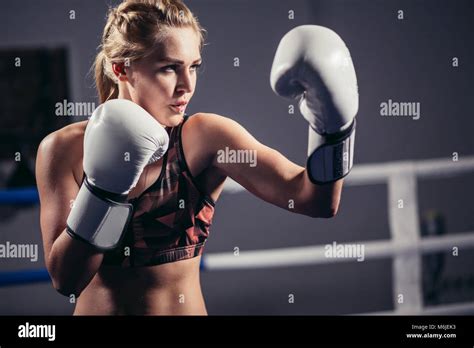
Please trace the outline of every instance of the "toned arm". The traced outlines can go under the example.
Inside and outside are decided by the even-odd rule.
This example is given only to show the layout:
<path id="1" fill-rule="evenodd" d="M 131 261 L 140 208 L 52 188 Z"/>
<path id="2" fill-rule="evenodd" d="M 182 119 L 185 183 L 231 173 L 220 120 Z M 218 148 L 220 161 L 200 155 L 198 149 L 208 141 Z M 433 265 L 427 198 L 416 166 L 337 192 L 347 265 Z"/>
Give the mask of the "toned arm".
<path id="1" fill-rule="evenodd" d="M 40 199 L 40 221 L 46 265 L 52 279 L 54 287 L 61 293 L 65 295 L 73 294 L 78 295 L 86 287 L 97 271 L 101 264 L 103 255 L 87 244 L 71 238 L 65 231 L 67 219 L 74 199 L 79 191 L 79 187 L 74 177 L 73 171 L 74 161 L 80 160 L 80 150 L 78 146 L 82 146 L 82 135 L 75 131 L 64 129 L 47 136 L 41 143 L 38 148 L 36 164 L 36 178 Z"/>
<path id="2" fill-rule="evenodd" d="M 206 139 L 209 162 L 220 171 L 233 179 L 259 198 L 289 211 L 313 217 L 319 217 L 328 218 L 333 216 L 337 213 L 343 184 L 343 179 L 330 184 L 315 185 L 309 179 L 305 168 L 298 165 L 289 160 L 279 152 L 260 143 L 245 129 L 238 123 L 228 118 L 214 114 L 199 114 L 192 117 L 189 122 L 196 123 L 194 128 L 200 131 L 202 138 Z M 250 151 L 257 155 L 255 165 L 248 163 L 231 163 L 232 161 L 222 161 L 226 148 L 230 151 L 234 150 L 236 155 Z"/>

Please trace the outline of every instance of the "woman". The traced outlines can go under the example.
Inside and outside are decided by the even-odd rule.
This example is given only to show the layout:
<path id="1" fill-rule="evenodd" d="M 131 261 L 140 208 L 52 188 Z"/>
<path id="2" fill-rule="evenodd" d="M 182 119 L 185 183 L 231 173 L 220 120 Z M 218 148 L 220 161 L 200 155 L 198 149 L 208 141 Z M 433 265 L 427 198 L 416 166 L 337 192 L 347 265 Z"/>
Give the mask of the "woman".
<path id="1" fill-rule="evenodd" d="M 293 163 L 276 151 L 261 144 L 235 121 L 216 114 L 198 113 L 188 118 L 183 114 L 195 91 L 197 71 L 200 65 L 204 31 L 188 8 L 180 0 L 129 0 L 110 11 L 95 64 L 96 83 L 101 103 L 116 99 L 129 100 L 140 106 L 164 127 L 170 139 L 167 153 L 157 161 L 146 166 L 127 198 L 134 208 L 133 216 L 119 245 L 112 250 L 104 251 L 71 236 L 66 227 L 66 222 L 84 179 L 83 156 L 84 135 L 88 121 L 74 123 L 49 135 L 42 141 L 38 150 L 36 172 L 41 205 L 41 223 L 46 263 L 55 288 L 64 295 L 77 297 L 74 315 L 116 315 L 120 314 L 143 315 L 206 315 L 207 311 L 200 287 L 199 268 L 202 251 L 212 220 L 214 208 L 228 176 L 262 199 L 284 209 L 313 217 L 333 217 L 338 208 L 342 185 L 340 179 L 324 185 L 313 184 L 304 168 Z M 217 152 L 227 147 L 236 150 L 256 150 L 258 166 L 241 163 L 227 163 L 217 160 Z"/>

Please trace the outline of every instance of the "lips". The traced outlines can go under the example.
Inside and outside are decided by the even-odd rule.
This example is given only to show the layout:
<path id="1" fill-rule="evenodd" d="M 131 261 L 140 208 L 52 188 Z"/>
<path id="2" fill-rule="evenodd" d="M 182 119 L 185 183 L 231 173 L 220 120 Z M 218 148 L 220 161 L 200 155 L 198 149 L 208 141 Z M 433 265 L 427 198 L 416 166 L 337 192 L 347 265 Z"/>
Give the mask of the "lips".
<path id="1" fill-rule="evenodd" d="M 172 105 L 171 104 L 171 108 L 175 111 L 179 113 L 184 113 L 184 112 L 186 108 L 187 102 L 180 102 L 180 103 Z"/>
<path id="2" fill-rule="evenodd" d="M 173 106 L 180 106 L 185 105 L 189 102 L 185 101 L 180 101 L 174 104 L 171 105 Z"/>

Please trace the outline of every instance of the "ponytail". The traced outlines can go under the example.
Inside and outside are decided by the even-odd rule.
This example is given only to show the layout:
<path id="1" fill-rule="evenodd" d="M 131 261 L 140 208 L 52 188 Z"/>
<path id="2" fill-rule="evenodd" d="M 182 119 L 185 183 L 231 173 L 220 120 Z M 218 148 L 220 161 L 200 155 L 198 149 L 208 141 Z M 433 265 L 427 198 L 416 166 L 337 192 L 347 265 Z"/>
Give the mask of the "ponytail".
<path id="1" fill-rule="evenodd" d="M 105 73 L 106 56 L 104 52 L 100 51 L 97 55 L 94 65 L 95 67 L 95 81 L 97 90 L 99 95 L 99 99 L 100 103 L 104 103 L 106 101 L 110 99 L 116 99 L 118 96 L 118 87 L 116 83 Z"/>

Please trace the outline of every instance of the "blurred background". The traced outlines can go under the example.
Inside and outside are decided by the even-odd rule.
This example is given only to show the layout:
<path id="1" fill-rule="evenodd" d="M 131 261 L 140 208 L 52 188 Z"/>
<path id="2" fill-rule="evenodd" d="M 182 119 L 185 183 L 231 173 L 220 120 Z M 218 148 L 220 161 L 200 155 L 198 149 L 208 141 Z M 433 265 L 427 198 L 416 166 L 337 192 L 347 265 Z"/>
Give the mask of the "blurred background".
<path id="1" fill-rule="evenodd" d="M 445 160 L 457 164 L 474 155 L 473 78 L 474 74 L 472 37 L 474 18 L 474 3 L 469 0 L 396 1 L 342 0 L 184 0 L 209 32 L 203 54 L 204 63 L 188 113 L 205 112 L 217 113 L 236 120 L 261 142 L 277 150 L 296 163 L 306 165 L 307 123 L 298 113 L 288 115 L 288 102 L 274 95 L 269 84 L 271 63 L 280 38 L 292 28 L 306 23 L 330 27 L 343 38 L 351 52 L 358 78 L 360 100 L 354 168 L 396 161 Z M 0 96 L 0 191 L 0 243 L 33 244 L 38 246 L 38 260 L 0 257 L 0 272 L 44 269 L 38 203 L 14 204 L 8 199 L 7 190 L 35 186 L 34 163 L 38 144 L 45 135 L 70 123 L 85 120 L 88 115 L 57 116 L 55 104 L 65 101 L 98 105 L 90 69 L 99 45 L 108 6 L 119 2 L 92 0 L 25 0 L 5 2 L 0 13 Z M 394 310 L 398 306 L 394 272 L 400 269 L 389 256 L 368 260 L 283 267 L 206 271 L 200 277 L 209 315 L 309 315 L 365 313 Z M 345 186 L 338 216 L 331 219 L 315 219 L 287 212 L 260 200 L 246 191 L 224 192 L 219 199 L 205 254 L 293 247 L 391 239 L 389 197 L 386 184 L 381 182 L 371 185 Z M 415 207 L 420 235 L 472 235 L 474 228 L 474 176 L 472 171 L 453 176 L 420 179 L 414 193 L 418 201 Z M 422 256 L 420 285 L 424 307 L 474 302 L 474 250 L 461 246 L 455 256 L 449 244 L 445 251 Z M 73 304 L 54 290 L 49 281 L 5 285 L 0 287 L 0 315 L 72 314 Z M 390 101 L 421 103 L 420 118 L 381 116 L 381 103 Z"/>

